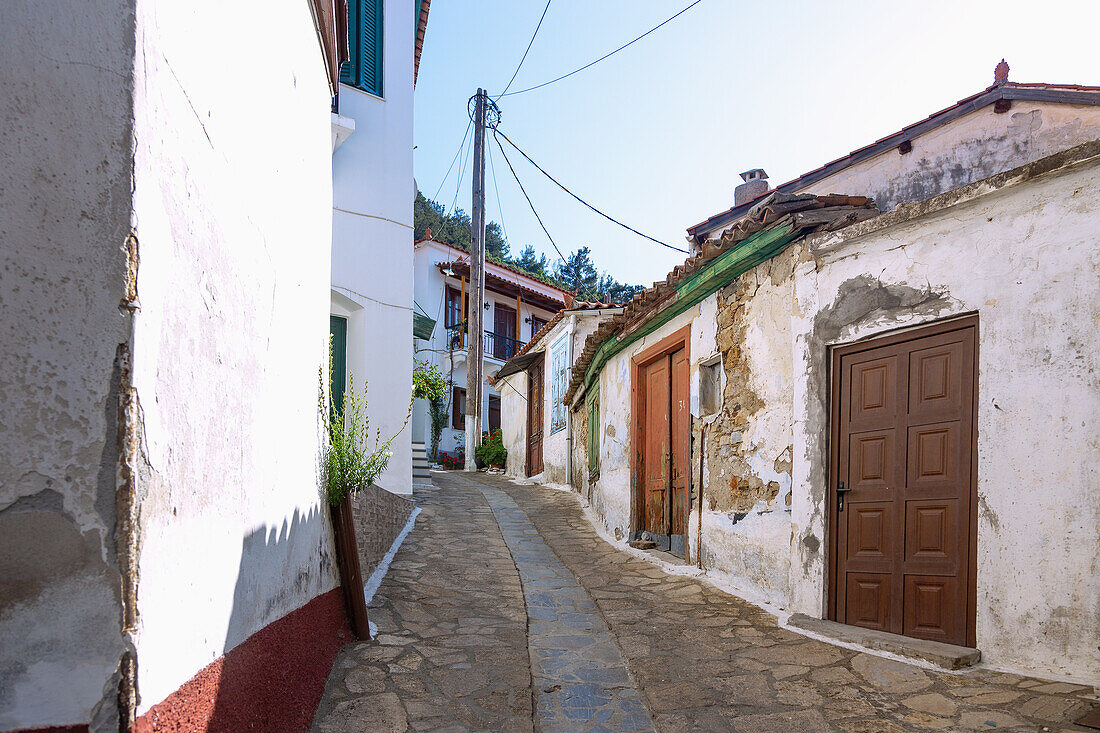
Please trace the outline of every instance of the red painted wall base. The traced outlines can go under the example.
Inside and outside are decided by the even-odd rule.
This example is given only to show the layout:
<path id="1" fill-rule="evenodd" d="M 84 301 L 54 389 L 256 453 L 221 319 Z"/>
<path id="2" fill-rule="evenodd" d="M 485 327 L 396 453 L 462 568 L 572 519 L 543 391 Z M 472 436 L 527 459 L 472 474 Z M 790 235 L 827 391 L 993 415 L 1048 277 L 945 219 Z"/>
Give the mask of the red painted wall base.
<path id="1" fill-rule="evenodd" d="M 137 720 L 136 733 L 168 731 L 262 731 L 266 733 L 296 733 L 309 730 L 327 678 L 337 653 L 352 637 L 346 619 L 341 591 L 337 588 L 313 599 L 302 607 L 265 627 L 201 671 L 178 690 Z M 151 660 L 145 663 L 170 663 L 170 660 Z"/>

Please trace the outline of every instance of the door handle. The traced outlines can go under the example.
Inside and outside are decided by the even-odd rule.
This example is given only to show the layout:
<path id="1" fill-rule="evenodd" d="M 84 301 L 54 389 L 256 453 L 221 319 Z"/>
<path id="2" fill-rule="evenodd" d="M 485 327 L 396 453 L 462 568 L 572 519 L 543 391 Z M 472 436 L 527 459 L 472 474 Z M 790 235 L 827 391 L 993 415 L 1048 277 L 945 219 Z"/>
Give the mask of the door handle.
<path id="1" fill-rule="evenodd" d="M 845 481 L 839 481 L 838 486 L 836 490 L 837 494 L 837 509 L 838 513 L 844 511 L 844 500 L 845 494 L 849 493 L 851 489 L 845 487 Z"/>

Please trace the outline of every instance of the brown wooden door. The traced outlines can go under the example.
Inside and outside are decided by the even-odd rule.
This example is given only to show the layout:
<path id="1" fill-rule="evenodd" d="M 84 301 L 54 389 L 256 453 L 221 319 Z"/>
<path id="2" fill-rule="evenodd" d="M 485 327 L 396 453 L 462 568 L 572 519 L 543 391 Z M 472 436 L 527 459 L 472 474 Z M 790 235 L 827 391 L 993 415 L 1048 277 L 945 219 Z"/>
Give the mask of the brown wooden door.
<path id="1" fill-rule="evenodd" d="M 528 370 L 526 476 L 533 476 L 543 472 L 542 434 L 544 421 L 543 416 L 543 364 L 541 360 L 532 364 Z"/>
<path id="2" fill-rule="evenodd" d="M 516 310 L 498 303 L 494 307 L 494 335 L 491 349 L 494 357 L 503 360 L 511 359 L 516 350 Z"/>
<path id="3" fill-rule="evenodd" d="M 973 534 L 976 322 L 969 319 L 838 350 L 834 357 L 834 467 L 831 515 L 834 538 L 833 606 L 836 620 L 850 624 L 954 644 L 973 644 Z"/>
<path id="4" fill-rule="evenodd" d="M 658 344 L 656 355 L 643 355 L 637 363 L 636 438 L 640 447 L 638 458 L 638 492 L 637 529 L 651 534 L 660 547 L 682 555 L 687 527 L 690 449 L 689 351 L 681 340 L 674 340 L 667 345 Z M 678 339 L 687 338 L 677 334 Z"/>
<path id="5" fill-rule="evenodd" d="M 671 370 L 670 357 L 666 355 L 643 367 L 644 392 L 645 398 L 643 465 L 643 506 L 644 530 L 659 535 L 670 535 L 671 517 L 669 511 L 670 468 L 671 452 Z"/>

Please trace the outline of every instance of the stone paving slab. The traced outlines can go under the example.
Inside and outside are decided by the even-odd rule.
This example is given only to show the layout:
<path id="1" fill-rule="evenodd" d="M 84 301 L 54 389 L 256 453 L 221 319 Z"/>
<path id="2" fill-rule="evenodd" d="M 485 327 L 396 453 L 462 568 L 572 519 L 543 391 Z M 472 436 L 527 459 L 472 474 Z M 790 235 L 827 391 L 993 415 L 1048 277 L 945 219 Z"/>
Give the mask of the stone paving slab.
<path id="1" fill-rule="evenodd" d="M 546 733 L 577 731 L 655 731 L 654 725 L 640 699 L 621 652 L 597 606 L 572 573 L 558 559 L 514 500 L 502 491 L 486 484 L 469 481 L 482 492 L 495 515 L 520 575 L 528 605 L 528 642 L 536 703 L 536 728 Z"/>
<path id="2" fill-rule="evenodd" d="M 572 496 L 558 490 L 519 485 L 485 474 L 434 473 L 434 486 L 417 486 L 413 494 L 423 510 L 372 603 L 369 617 L 379 627 L 376 640 L 346 646 L 335 664 L 314 722 L 314 732 L 479 730 L 842 731 L 848 733 L 943 730 L 1088 731 L 1071 723 L 1093 705 L 1088 688 L 978 669 L 960 673 L 932 671 L 816 641 L 778 627 L 771 614 L 696 579 L 672 575 L 601 540 Z"/>
<path id="3" fill-rule="evenodd" d="M 527 619 L 519 575 L 493 515 L 480 492 L 468 486 L 447 484 L 446 488 L 415 486 L 413 496 L 422 510 L 413 529 L 400 548 L 367 613 L 378 629 L 376 640 L 349 644 L 336 660 L 314 720 L 316 733 L 489 730 L 522 732 L 533 730 L 533 700 L 527 642 Z"/>
<path id="4" fill-rule="evenodd" d="M 1094 704 L 1085 686 L 1051 682 L 979 669 L 956 673 L 933 671 L 816 641 L 778 627 L 773 615 L 696 579 L 670 575 L 654 565 L 617 550 L 597 536 L 573 495 L 539 486 L 521 486 L 499 478 L 478 475 L 479 480 L 497 487 L 513 498 L 555 554 L 593 598 L 621 650 L 658 730 L 813 731 L 879 732 L 937 730 L 1088 731 L 1071 723 Z"/>

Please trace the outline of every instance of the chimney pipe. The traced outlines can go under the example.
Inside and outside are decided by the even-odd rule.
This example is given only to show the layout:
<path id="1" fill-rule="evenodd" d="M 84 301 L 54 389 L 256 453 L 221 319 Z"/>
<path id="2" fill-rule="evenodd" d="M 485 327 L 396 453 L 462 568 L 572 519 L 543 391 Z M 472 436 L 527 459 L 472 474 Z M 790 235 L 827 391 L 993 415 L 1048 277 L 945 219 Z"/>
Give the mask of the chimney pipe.
<path id="1" fill-rule="evenodd" d="M 768 176 L 763 169 L 758 168 L 744 172 L 740 174 L 744 182 L 735 187 L 734 194 L 734 205 L 737 206 L 754 199 L 770 190 L 770 186 L 767 180 Z"/>

